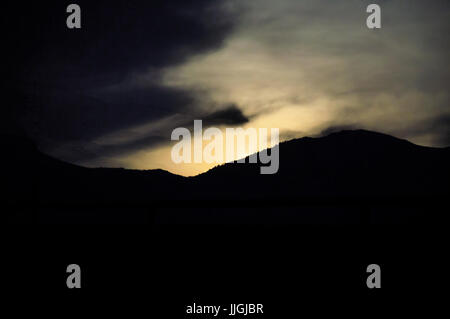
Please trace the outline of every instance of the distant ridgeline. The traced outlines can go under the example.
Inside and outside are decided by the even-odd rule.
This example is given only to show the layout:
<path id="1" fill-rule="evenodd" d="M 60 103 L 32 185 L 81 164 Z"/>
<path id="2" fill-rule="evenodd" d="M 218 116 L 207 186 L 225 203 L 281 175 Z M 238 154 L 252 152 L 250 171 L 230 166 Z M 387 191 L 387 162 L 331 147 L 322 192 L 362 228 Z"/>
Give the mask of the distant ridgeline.
<path id="1" fill-rule="evenodd" d="M 303 138 L 281 143 L 279 147 L 280 160 L 278 173 L 271 175 L 261 175 L 259 164 L 224 164 L 196 177 L 182 177 L 160 170 L 145 171 L 101 168 L 97 169 L 85 168 L 63 162 L 40 153 L 26 138 L 8 142 L 10 150 L 3 166 L 8 187 L 6 201 L 10 218 L 14 221 L 21 216 L 27 221 L 38 222 L 44 221 L 91 222 L 94 217 L 100 222 L 108 221 L 113 216 L 118 223 L 130 219 L 139 222 L 159 221 L 164 222 L 220 222 L 224 220 L 254 222 L 289 222 L 372 222 L 382 215 L 380 222 L 397 218 L 402 222 L 410 218 L 423 222 L 423 217 L 435 223 L 443 215 L 449 194 L 449 174 L 450 149 L 423 147 L 391 136 L 368 131 L 358 130 L 335 133 L 319 138 Z M 136 218 L 133 208 L 140 213 Z M 72 212 L 66 221 L 67 211 Z"/>

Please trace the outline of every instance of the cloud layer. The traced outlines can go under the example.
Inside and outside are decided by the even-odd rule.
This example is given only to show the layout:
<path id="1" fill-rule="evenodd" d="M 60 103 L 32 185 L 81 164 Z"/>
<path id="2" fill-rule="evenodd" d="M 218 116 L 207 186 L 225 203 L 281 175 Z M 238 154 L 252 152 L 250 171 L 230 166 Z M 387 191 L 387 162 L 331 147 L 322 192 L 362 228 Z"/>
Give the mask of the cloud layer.
<path id="1" fill-rule="evenodd" d="M 365 128 L 395 135 L 423 145 L 449 146 L 450 89 L 450 66 L 448 58 L 450 51 L 450 3 L 446 1 L 379 1 L 382 11 L 382 30 L 369 30 L 366 26 L 368 1 L 280 0 L 230 0 L 212 1 L 208 0 L 178 1 L 77 1 L 82 9 L 82 29 L 76 31 L 65 28 L 65 3 L 54 1 L 32 4 L 24 11 L 18 4 L 7 9 L 17 26 L 16 37 L 6 38 L 10 48 L 11 62 L 10 82 L 17 96 L 9 107 L 20 114 L 20 121 L 44 151 L 67 161 L 90 166 L 123 166 L 133 168 L 162 168 L 182 173 L 185 168 L 174 168 L 170 163 L 170 131 L 179 126 L 191 127 L 194 119 L 203 119 L 206 126 L 279 127 L 283 139 L 313 135 L 343 127 Z M 186 173 L 200 172 L 208 167 L 200 166 Z"/>
<path id="2" fill-rule="evenodd" d="M 435 1 L 428 3 L 421 1 L 380 1 L 382 12 L 382 30 L 369 30 L 366 26 L 368 1 L 304 1 L 284 0 L 280 1 L 258 1 L 246 2 L 242 9 L 243 15 L 239 24 L 221 49 L 198 56 L 183 64 L 167 71 L 164 78 L 166 85 L 181 89 L 200 90 L 210 99 L 218 103 L 233 102 L 242 107 L 246 115 L 254 118 L 253 124 L 257 126 L 266 125 L 278 126 L 286 131 L 298 131 L 302 134 L 313 134 L 324 130 L 327 126 L 350 125 L 390 133 L 423 144 L 441 146 L 448 130 L 439 128 L 426 130 L 418 129 L 427 123 L 449 117 L 449 96 L 450 70 L 449 60 L 450 46 L 448 35 L 450 28 L 450 4 L 444 1 Z"/>

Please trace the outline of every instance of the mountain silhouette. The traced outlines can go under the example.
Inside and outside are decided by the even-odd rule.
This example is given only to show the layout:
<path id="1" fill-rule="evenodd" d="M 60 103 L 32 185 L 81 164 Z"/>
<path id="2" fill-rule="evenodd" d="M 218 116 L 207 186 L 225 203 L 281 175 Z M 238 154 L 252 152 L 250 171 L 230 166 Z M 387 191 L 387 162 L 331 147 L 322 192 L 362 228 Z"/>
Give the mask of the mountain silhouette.
<path id="1" fill-rule="evenodd" d="M 278 173 L 273 175 L 260 175 L 260 164 L 240 163 L 229 163 L 221 165 L 195 177 L 183 177 L 161 170 L 150 170 L 146 171 L 106 168 L 85 168 L 60 161 L 42 153 L 25 137 L 5 138 L 8 156 L 2 160 L 7 184 L 6 203 L 11 221 L 16 221 L 21 218 L 33 222 L 100 222 L 109 221 L 113 218 L 115 222 L 156 222 L 257 223 L 297 222 L 301 223 L 382 222 L 436 222 L 442 217 L 448 194 L 450 148 L 423 147 L 385 134 L 362 130 L 347 130 L 316 138 L 307 137 L 284 142 L 279 145 L 280 165 Z"/>
<path id="2" fill-rule="evenodd" d="M 195 178 L 205 183 L 213 183 L 213 180 L 220 179 L 219 187 L 239 180 L 233 188 L 224 187 L 222 191 L 232 194 L 265 198 L 269 195 L 276 198 L 315 197 L 358 197 L 371 198 L 407 196 L 422 197 L 442 195 L 448 191 L 443 188 L 449 176 L 448 162 L 450 153 L 450 148 L 442 149 L 418 146 L 405 140 L 398 139 L 388 135 L 362 130 L 350 130 L 331 134 L 325 137 L 317 138 L 306 137 L 285 142 L 280 144 L 280 167 L 277 174 L 265 176 L 259 174 L 259 165 L 250 165 L 228 164 L 217 167 Z M 216 191 L 209 188 L 212 196 Z M 268 183 L 265 188 L 263 183 Z"/>

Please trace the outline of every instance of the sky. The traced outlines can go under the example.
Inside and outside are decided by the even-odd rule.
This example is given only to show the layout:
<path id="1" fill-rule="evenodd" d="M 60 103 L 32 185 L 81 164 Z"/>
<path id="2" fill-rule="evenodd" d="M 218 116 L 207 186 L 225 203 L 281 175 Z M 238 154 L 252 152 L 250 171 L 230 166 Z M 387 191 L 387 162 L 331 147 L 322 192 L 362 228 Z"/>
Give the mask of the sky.
<path id="1" fill-rule="evenodd" d="M 381 7 L 382 29 L 368 30 L 366 6 L 374 1 L 350 0 L 279 0 L 181 1 L 78 1 L 82 11 L 82 30 L 68 30 L 66 24 L 65 0 L 34 4 L 22 11 L 20 6 L 12 8 L 15 28 L 11 43 L 14 71 L 10 81 L 21 97 L 11 106 L 20 113 L 20 122 L 42 151 L 66 161 L 90 167 L 122 167 L 136 169 L 163 169 L 186 176 L 199 174 L 215 164 L 174 164 L 170 158 L 172 130 L 179 126 L 191 128 L 195 119 L 202 119 L 207 127 L 279 128 L 281 140 L 310 136 L 318 136 L 342 129 L 368 129 L 393 135 L 421 145 L 441 147 L 450 145 L 450 41 L 450 1 L 385 0 L 376 2 Z"/>

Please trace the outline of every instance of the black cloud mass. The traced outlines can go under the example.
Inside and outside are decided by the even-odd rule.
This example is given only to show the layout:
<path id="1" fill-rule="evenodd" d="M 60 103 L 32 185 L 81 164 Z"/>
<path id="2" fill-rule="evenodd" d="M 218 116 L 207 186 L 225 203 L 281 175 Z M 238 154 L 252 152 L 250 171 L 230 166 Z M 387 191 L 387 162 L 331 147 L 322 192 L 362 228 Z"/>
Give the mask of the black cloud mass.
<path id="1" fill-rule="evenodd" d="M 197 0 L 191 1 L 78 1 L 82 11 L 82 29 L 70 31 L 66 26 L 68 1 L 52 1 L 43 5 L 40 1 L 23 6 L 10 4 L 7 13 L 6 25 L 15 29 L 8 39 L 10 63 L 7 67 L 9 100 L 7 115 L 11 121 L 10 126 L 14 131 L 20 125 L 33 137 L 43 150 L 73 162 L 85 157 L 93 157 L 95 153 L 83 151 L 83 145 L 102 135 L 158 119 L 173 113 L 184 113 L 187 117 L 195 116 L 195 100 L 191 92 L 164 87 L 159 82 L 160 71 L 169 66 L 179 64 L 194 55 L 217 49 L 232 29 L 236 16 L 219 8 L 224 4 L 220 1 Z M 119 86 L 125 81 L 150 70 L 152 75 L 147 86 L 143 88 Z M 128 144 L 108 148 L 102 147 L 97 150 L 102 155 L 135 149 L 139 143 L 132 141 Z M 160 136 L 148 136 L 140 142 L 152 144 L 160 140 Z M 233 118 L 239 117 L 239 109 L 231 112 L 224 111 L 224 122 L 228 114 Z M 77 145 L 77 147 L 58 153 L 61 145 Z M 214 123 L 219 123 L 216 116 Z"/>
<path id="2" fill-rule="evenodd" d="M 41 151 L 68 162 L 89 166 L 122 166 L 134 168 L 161 168 L 162 159 L 147 166 L 153 159 L 148 156 L 130 159 L 137 152 L 170 146 L 170 132 L 178 126 L 191 127 L 194 119 L 203 119 L 205 126 L 234 126 L 279 127 L 282 140 L 310 135 L 324 135 L 337 130 L 358 128 L 388 133 L 424 146 L 449 146 L 449 51 L 450 12 L 448 1 L 380 1 L 383 28 L 371 31 L 365 26 L 367 1 L 283 0 L 278 1 L 266 0 L 251 1 L 217 0 L 94 1 L 78 0 L 81 11 L 81 29 L 69 29 L 66 25 L 68 1 L 37 1 L 25 4 L 11 2 L 4 5 L 2 22 L 5 62 L 2 67 L 4 80 L 2 118 L 7 134 L 25 134 L 33 139 Z"/>

